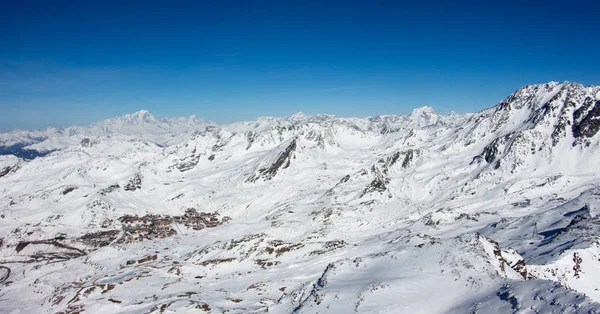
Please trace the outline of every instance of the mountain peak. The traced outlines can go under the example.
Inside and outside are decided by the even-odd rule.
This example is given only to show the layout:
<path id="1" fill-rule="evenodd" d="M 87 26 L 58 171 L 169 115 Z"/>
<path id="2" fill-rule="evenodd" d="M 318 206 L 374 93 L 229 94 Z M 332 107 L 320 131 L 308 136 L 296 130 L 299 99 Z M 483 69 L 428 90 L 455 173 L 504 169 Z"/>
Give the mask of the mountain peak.
<path id="1" fill-rule="evenodd" d="M 420 115 L 437 115 L 437 114 L 433 107 L 427 106 L 422 106 L 424 107 L 416 108 L 412 111 L 411 116 Z"/>
<path id="2" fill-rule="evenodd" d="M 439 116 L 433 108 L 429 106 L 425 106 L 418 108 L 414 109 L 409 117 L 413 121 L 420 126 L 425 126 L 432 125 L 436 124 L 439 120 Z"/>
<path id="3" fill-rule="evenodd" d="M 297 120 L 304 119 L 308 116 L 302 112 L 298 112 L 296 113 L 295 113 L 288 118 L 291 120 Z"/>
<path id="4" fill-rule="evenodd" d="M 123 118 L 124 122 L 131 123 L 151 123 L 156 122 L 157 118 L 148 111 L 146 110 L 139 110 L 137 112 L 123 116 Z"/>
<path id="5" fill-rule="evenodd" d="M 153 117 L 153 115 L 147 110 L 142 109 L 130 115 L 140 118 Z"/>

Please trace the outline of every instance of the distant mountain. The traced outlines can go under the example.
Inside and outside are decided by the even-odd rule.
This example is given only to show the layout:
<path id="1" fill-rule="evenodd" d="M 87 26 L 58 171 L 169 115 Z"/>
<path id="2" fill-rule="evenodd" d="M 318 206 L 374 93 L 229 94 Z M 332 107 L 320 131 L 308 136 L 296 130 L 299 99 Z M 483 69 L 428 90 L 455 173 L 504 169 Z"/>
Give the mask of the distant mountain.
<path id="1" fill-rule="evenodd" d="M 181 134 L 190 133 L 213 123 L 200 119 L 193 115 L 188 117 L 174 118 L 157 117 L 145 110 L 141 110 L 135 113 L 104 120 L 92 125 L 84 127 L 78 126 L 73 126 L 65 128 L 50 128 L 43 130 L 21 131 L 21 130 L 0 134 L 0 154 L 9 154 L 13 151 L 30 150 L 45 152 L 64 148 L 78 143 L 85 138 L 99 138 L 114 137 L 129 138 L 133 137 L 137 139 L 160 145 L 166 145 L 170 143 L 174 134 Z"/>
<path id="2" fill-rule="evenodd" d="M 91 126 L 37 131 L 17 131 L 0 135 L 3 148 L 18 147 L 18 151 L 46 154 L 34 159 L 17 154 L 0 155 L 0 308 L 6 312 L 69 313 L 84 311 L 89 313 L 192 312 L 349 313 L 353 312 L 406 313 L 600 313 L 600 87 L 567 82 L 524 86 L 496 105 L 479 113 L 439 115 L 431 107 L 416 108 L 411 114 L 352 118 L 297 113 L 289 117 L 268 117 L 222 126 L 196 118 L 161 118 L 144 111 L 99 122 Z"/>

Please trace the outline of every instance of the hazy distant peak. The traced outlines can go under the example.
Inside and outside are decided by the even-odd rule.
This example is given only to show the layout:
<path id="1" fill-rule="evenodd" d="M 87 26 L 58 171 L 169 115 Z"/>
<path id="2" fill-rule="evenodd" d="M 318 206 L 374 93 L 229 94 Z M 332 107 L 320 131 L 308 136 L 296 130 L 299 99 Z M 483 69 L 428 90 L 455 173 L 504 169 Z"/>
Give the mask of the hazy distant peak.
<path id="1" fill-rule="evenodd" d="M 302 112 L 298 112 L 296 113 L 295 113 L 289 117 L 290 120 L 294 120 L 303 119 L 307 117 L 307 115 Z"/>
<path id="2" fill-rule="evenodd" d="M 432 107 L 428 106 L 422 106 L 424 107 L 416 108 L 412 111 L 411 116 L 428 116 L 437 115 L 436 111 Z"/>
<path id="3" fill-rule="evenodd" d="M 139 110 L 137 112 L 123 116 L 123 122 L 142 123 L 150 123 L 155 122 L 157 118 L 148 111 L 146 110 Z"/>
<path id="4" fill-rule="evenodd" d="M 413 122 L 420 126 L 425 126 L 437 124 L 440 119 L 439 116 L 433 108 L 428 106 L 422 106 L 424 107 L 414 109 L 409 117 Z"/>

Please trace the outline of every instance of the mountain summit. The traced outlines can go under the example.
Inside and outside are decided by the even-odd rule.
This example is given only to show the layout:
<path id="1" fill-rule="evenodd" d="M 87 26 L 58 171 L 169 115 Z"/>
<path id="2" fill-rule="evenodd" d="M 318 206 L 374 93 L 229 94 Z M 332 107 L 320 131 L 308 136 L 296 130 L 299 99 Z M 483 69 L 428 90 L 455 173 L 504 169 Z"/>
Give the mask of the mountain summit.
<path id="1" fill-rule="evenodd" d="M 141 110 L 132 114 L 125 115 L 122 119 L 123 120 L 132 123 L 151 123 L 156 122 L 156 117 L 146 110 Z"/>
<path id="2" fill-rule="evenodd" d="M 410 116 L 410 120 L 411 120 L 418 125 L 421 126 L 435 125 L 439 120 L 439 116 L 432 107 L 424 106 L 425 107 L 418 108 L 413 110 Z"/>
<path id="3" fill-rule="evenodd" d="M 524 86 L 494 106 L 476 113 L 439 115 L 430 107 L 417 108 L 409 115 L 387 115 L 359 118 L 297 114 L 284 118 L 269 117 L 221 126 L 193 117 L 159 118 L 144 110 L 83 127 L 1 134 L 3 146 L 46 153 L 42 158 L 21 158 L 9 153 L 0 157 L 0 257 L 1 308 L 6 312 L 72 313 L 76 311 L 133 313 L 210 311 L 287 313 L 360 312 L 461 313 L 484 312 L 600 313 L 600 112 L 599 87 L 567 82 Z"/>

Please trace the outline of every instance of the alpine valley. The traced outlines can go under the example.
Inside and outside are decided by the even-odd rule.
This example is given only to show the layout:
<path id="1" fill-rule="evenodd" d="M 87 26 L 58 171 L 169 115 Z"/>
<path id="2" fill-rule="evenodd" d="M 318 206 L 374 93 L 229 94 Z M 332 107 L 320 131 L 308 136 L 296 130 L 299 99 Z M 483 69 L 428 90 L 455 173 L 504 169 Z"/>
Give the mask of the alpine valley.
<path id="1" fill-rule="evenodd" d="M 329 313 L 600 313 L 600 87 L 567 82 L 524 86 L 493 107 L 477 113 L 439 115 L 430 107 L 415 109 L 409 116 L 391 115 L 360 118 L 296 114 L 286 118 L 260 118 L 255 121 L 220 126 L 196 117 L 164 118 L 141 111 L 88 126 L 0 133 L 0 280 L 0 312 L 9 313 Z"/>

